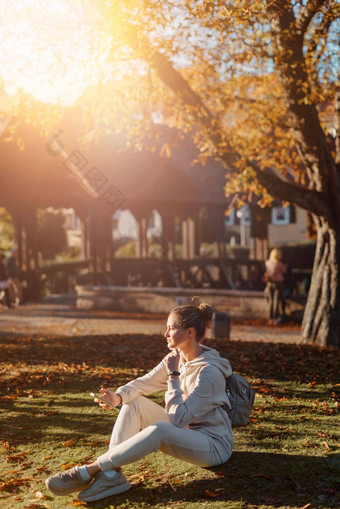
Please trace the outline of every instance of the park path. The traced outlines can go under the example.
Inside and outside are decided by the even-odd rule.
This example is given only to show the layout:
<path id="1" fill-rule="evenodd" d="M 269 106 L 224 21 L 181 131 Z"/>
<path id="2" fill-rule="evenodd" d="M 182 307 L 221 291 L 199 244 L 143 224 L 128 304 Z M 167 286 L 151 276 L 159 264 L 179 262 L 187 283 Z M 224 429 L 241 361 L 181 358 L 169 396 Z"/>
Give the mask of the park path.
<path id="1" fill-rule="evenodd" d="M 59 335 L 70 336 L 83 335 L 131 334 L 164 334 L 167 315 L 159 315 L 126 313 L 115 311 L 85 311 L 77 309 L 73 300 L 69 299 L 54 297 L 37 302 L 29 303 L 13 309 L 0 308 L 0 337 L 23 335 L 40 335 L 44 336 Z M 231 321 L 230 340 L 294 343 L 299 340 L 299 331 L 297 327 L 288 325 L 273 327 L 264 324 L 235 322 Z"/>

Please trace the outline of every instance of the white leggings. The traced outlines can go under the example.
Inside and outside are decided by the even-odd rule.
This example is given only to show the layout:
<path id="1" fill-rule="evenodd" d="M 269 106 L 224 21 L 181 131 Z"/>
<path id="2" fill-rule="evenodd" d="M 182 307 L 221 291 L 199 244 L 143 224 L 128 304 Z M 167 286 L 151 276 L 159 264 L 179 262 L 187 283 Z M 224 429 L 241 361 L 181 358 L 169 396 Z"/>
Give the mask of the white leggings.
<path id="1" fill-rule="evenodd" d="M 137 461 L 152 452 L 161 451 L 177 458 L 203 467 L 216 466 L 226 462 L 232 454 L 226 452 L 216 440 L 204 433 L 186 428 L 179 428 L 171 424 L 169 417 L 163 408 L 145 397 L 139 396 L 127 404 L 123 405 L 114 426 L 108 452 L 97 458 L 100 468 L 104 471 Z"/>

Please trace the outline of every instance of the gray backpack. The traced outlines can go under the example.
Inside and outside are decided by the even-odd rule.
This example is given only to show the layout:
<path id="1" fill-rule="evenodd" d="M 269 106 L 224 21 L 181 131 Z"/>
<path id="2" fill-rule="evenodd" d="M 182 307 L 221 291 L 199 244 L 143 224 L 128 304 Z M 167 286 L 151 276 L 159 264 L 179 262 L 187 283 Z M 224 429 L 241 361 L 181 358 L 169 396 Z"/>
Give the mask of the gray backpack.
<path id="1" fill-rule="evenodd" d="M 244 377 L 243 377 L 234 373 L 226 379 L 226 390 L 230 403 L 231 407 L 226 409 L 228 413 L 232 427 L 244 426 L 248 424 L 251 412 L 254 402 L 255 392 Z"/>

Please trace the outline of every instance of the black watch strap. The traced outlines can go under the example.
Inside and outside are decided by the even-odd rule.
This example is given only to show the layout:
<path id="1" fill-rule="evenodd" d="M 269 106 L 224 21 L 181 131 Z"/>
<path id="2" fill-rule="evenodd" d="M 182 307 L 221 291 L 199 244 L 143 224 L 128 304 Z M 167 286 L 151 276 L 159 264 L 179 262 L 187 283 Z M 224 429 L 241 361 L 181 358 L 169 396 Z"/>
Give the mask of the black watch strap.
<path id="1" fill-rule="evenodd" d="M 174 370 L 169 372 L 168 371 L 168 376 L 172 376 L 172 375 L 176 376 L 180 376 L 180 372 Z"/>

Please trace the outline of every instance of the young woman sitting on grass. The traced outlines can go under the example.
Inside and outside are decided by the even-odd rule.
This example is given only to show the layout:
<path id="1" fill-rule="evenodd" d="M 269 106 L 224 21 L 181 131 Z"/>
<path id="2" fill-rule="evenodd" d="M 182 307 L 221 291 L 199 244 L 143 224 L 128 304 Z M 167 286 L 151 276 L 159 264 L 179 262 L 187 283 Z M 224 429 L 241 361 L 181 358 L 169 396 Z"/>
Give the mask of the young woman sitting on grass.
<path id="1" fill-rule="evenodd" d="M 102 387 L 101 392 L 104 400 L 114 406 L 123 404 L 114 426 L 108 451 L 89 464 L 75 467 L 49 478 L 45 482 L 50 491 L 56 495 L 65 495 L 80 490 L 78 498 L 87 502 L 99 500 L 128 490 L 130 486 L 120 467 L 141 459 L 152 452 L 161 451 L 174 457 L 202 467 L 216 466 L 224 463 L 231 457 L 233 445 L 233 435 L 229 418 L 225 408 L 229 403 L 225 388 L 225 379 L 233 373 L 229 361 L 221 357 L 217 351 L 201 344 L 213 313 L 212 308 L 194 298 L 192 304 L 177 307 L 169 313 L 165 335 L 170 353 L 149 373 L 132 381 L 121 387 L 115 393 Z M 165 409 L 144 397 L 160 390 L 165 390 Z M 109 410 L 110 406 L 97 399 L 102 408 Z"/>

